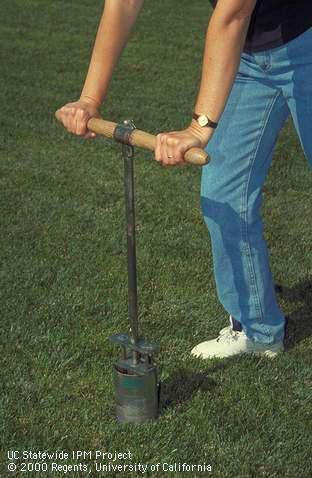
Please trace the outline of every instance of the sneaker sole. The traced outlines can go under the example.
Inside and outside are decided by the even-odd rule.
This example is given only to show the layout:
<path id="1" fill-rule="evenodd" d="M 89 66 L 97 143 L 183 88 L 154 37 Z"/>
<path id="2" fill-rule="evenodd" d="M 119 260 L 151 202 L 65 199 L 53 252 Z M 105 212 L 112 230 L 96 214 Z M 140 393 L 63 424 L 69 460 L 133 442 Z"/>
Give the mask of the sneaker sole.
<path id="1" fill-rule="evenodd" d="M 233 354 L 223 355 L 214 355 L 206 357 L 204 357 L 195 353 L 194 354 L 192 349 L 191 354 L 192 357 L 201 358 L 204 360 L 207 360 L 217 358 L 219 359 L 232 357 L 245 354 L 253 354 L 259 356 L 263 356 L 272 359 L 276 358 L 281 352 L 284 352 L 284 346 L 280 344 L 276 344 L 275 347 L 273 344 L 272 348 L 264 350 L 247 350 Z"/>

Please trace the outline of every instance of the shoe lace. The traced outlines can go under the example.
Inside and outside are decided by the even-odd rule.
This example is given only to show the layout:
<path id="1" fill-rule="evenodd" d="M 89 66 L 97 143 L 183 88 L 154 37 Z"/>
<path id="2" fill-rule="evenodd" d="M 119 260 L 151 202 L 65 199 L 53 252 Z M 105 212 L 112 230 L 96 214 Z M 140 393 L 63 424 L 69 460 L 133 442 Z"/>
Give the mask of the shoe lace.
<path id="1" fill-rule="evenodd" d="M 227 329 L 229 330 L 224 330 L 222 334 L 216 339 L 217 342 L 222 343 L 227 343 L 235 341 L 241 336 L 242 332 L 233 330 L 232 328 Z"/>

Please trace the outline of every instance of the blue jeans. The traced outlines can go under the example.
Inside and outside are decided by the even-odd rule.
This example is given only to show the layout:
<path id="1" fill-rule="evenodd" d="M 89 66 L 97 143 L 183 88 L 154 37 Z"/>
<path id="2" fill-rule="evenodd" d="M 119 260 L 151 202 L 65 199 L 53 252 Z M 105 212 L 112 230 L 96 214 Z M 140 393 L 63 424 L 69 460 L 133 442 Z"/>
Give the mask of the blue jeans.
<path id="1" fill-rule="evenodd" d="M 263 224 L 260 212 L 262 200 L 262 188 L 270 166 L 277 137 L 286 119 L 291 115 L 305 155 L 312 169 L 312 27 L 298 37 L 281 47 L 251 54 L 242 53 L 239 70 L 227 103 L 216 130 L 205 149 L 211 156 L 211 161 L 202 168 L 201 187 L 201 210 L 210 235 L 215 279 L 218 297 L 225 310 L 240 323 L 247 336 L 258 342 L 270 344 L 284 340 L 285 317 L 277 302 L 272 274 L 270 269 L 268 248 L 263 234 Z"/>

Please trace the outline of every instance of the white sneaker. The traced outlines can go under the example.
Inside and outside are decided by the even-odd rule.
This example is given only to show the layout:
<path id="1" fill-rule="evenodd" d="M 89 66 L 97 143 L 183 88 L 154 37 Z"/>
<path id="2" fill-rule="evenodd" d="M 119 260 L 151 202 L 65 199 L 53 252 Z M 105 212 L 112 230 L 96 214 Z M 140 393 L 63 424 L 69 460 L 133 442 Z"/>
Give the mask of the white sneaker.
<path id="1" fill-rule="evenodd" d="M 230 330 L 234 329 L 233 328 L 233 319 L 231 315 L 229 317 L 230 325 L 225 327 L 224 328 L 220 330 L 219 335 L 219 336 L 221 335 L 228 334 Z"/>
<path id="2" fill-rule="evenodd" d="M 196 357 L 205 359 L 210 358 L 223 358 L 245 353 L 251 353 L 264 355 L 270 358 L 274 358 L 280 352 L 284 350 L 283 342 L 281 342 L 274 344 L 264 344 L 256 342 L 247 337 L 244 331 L 237 331 L 232 329 L 232 325 L 224 328 L 220 331 L 218 338 L 200 343 L 192 349 L 191 354 Z M 233 319 L 230 317 L 231 324 L 233 323 L 231 319 Z"/>

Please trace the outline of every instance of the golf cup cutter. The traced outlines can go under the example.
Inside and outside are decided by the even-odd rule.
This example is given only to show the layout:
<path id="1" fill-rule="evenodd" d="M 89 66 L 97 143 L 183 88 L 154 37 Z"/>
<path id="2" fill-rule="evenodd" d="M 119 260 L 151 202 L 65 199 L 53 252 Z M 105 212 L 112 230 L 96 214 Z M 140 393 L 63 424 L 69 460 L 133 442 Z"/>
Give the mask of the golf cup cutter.
<path id="1" fill-rule="evenodd" d="M 160 346 L 155 343 L 146 342 L 143 337 L 139 335 L 138 318 L 137 283 L 136 254 L 135 226 L 134 187 L 134 170 L 133 166 L 134 146 L 138 146 L 154 151 L 156 143 L 156 137 L 143 131 L 137 130 L 132 120 L 126 120 L 119 124 L 92 117 L 88 122 L 88 129 L 96 133 L 120 142 L 122 146 L 122 156 L 124 163 L 124 180 L 127 233 L 128 300 L 128 310 L 130 326 L 130 333 L 121 333 L 112 335 L 109 340 L 122 347 L 121 357 L 113 364 L 113 372 L 116 400 L 116 416 L 119 421 L 123 422 L 142 423 L 148 420 L 157 418 L 159 413 L 160 389 L 157 367 L 154 360 L 154 355 L 160 350 Z M 198 165 L 203 165 L 207 163 L 209 158 L 206 152 L 199 148 L 191 148 L 184 155 L 185 161 Z M 56 111 L 56 118 L 61 121 L 60 112 Z"/>

